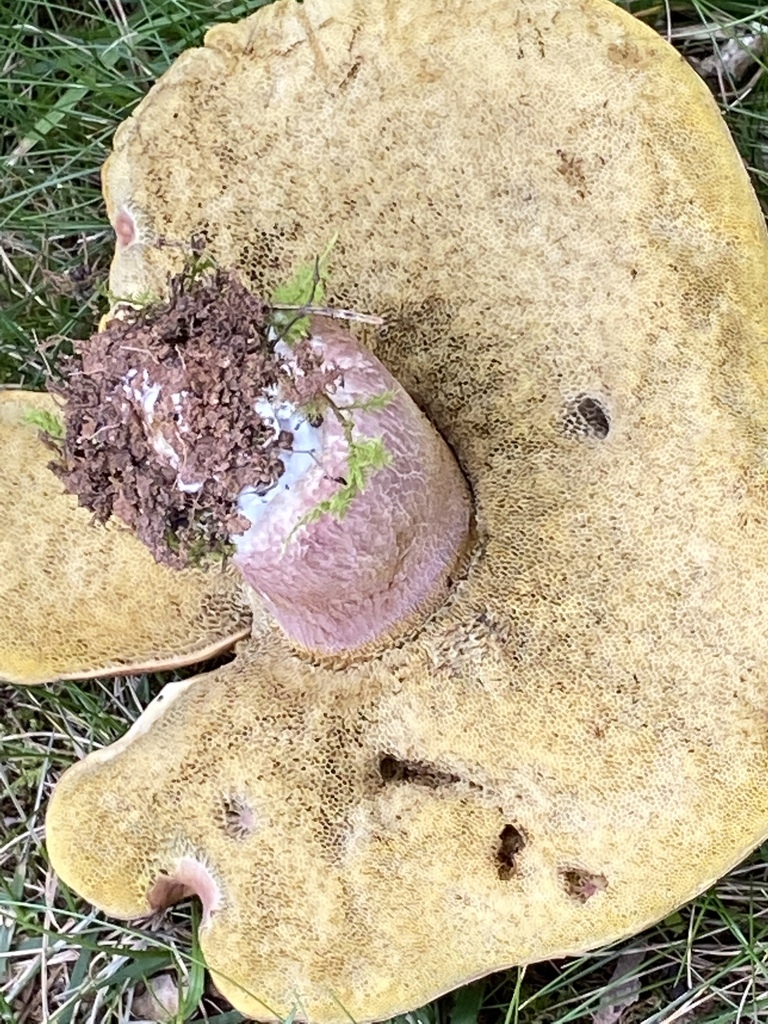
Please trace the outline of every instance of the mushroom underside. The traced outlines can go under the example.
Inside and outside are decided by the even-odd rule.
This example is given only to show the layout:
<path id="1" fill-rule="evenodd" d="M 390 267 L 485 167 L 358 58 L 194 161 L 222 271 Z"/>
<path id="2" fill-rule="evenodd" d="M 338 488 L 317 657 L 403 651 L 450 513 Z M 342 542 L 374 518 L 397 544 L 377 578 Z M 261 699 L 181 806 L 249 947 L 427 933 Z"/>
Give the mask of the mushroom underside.
<path id="1" fill-rule="evenodd" d="M 454 452 L 473 490 L 479 540 L 466 577 L 409 641 L 336 672 L 299 655 L 273 630 L 252 641 L 231 665 L 189 683 L 126 742 L 88 758 L 65 774 L 50 804 L 48 834 L 52 864 L 80 894 L 118 917 L 148 913 L 151 888 L 185 856 L 204 866 L 221 894 L 200 938 L 217 984 L 238 1009 L 264 1020 L 295 1013 L 322 1024 L 387 1017 L 492 969 L 582 950 L 639 930 L 703 889 L 767 835 L 768 611 L 765 606 L 768 391 L 768 248 L 762 219 L 740 160 L 707 90 L 680 58 L 651 32 L 608 2 L 462 0 L 406 5 L 389 0 L 279 2 L 234 26 L 219 27 L 171 68 L 119 132 L 103 177 L 109 213 L 119 232 L 111 284 L 121 296 L 160 289 L 179 259 L 172 243 L 205 234 L 210 254 L 265 295 L 336 236 L 329 286 L 334 303 L 384 316 L 387 325 L 364 339 L 427 413 Z"/>
<path id="2" fill-rule="evenodd" d="M 477 623 L 471 635 L 457 631 L 449 654 L 437 629 L 355 672 L 313 668 L 275 642 L 249 645 L 232 664 L 183 684 L 170 684 L 145 714 L 153 721 L 116 746 L 93 754 L 64 774 L 48 807 L 48 851 L 61 879 L 113 917 L 135 918 L 194 893 L 204 901 L 201 948 L 221 992 L 244 1012 L 259 1019 L 280 1020 L 295 1009 L 309 1020 L 343 1021 L 342 1006 L 358 1020 L 376 1019 L 413 1007 L 458 984 L 512 964 L 572 954 L 625 936 L 667 914 L 733 865 L 764 834 L 768 805 L 762 783 L 768 760 L 755 722 L 748 739 L 733 726 L 746 723 L 743 700 L 725 702 L 726 726 L 700 709 L 664 724 L 657 694 L 590 687 L 591 718 L 569 679 L 560 687 L 525 680 L 513 697 L 497 637 Z M 745 742 L 753 759 L 749 768 L 742 761 Z"/>
<path id="3" fill-rule="evenodd" d="M 0 678 L 14 683 L 33 684 L 61 679 L 170 669 L 201 661 L 229 649 L 251 631 L 252 614 L 239 579 L 232 569 L 171 571 L 156 564 L 144 546 L 124 528 L 114 523 L 98 526 L 48 469 L 57 452 L 42 442 L 34 414 L 60 415 L 60 410 L 50 395 L 8 389 L 0 393 L 0 447 L 4 483 L 0 491 L 0 565 Z"/>

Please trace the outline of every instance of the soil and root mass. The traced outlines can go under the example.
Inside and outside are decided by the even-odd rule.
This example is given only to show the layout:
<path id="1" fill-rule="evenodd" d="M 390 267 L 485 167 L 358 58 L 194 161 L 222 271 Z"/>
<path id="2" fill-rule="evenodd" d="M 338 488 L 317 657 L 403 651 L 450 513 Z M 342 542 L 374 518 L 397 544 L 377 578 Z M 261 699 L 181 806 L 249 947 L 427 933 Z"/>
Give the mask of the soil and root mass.
<path id="1" fill-rule="evenodd" d="M 469 543 L 470 500 L 467 486 L 450 450 L 388 370 L 333 318 L 265 303 L 248 292 L 234 274 L 221 272 L 197 280 L 188 272 L 172 281 L 169 300 L 157 307 L 119 312 L 104 330 L 78 346 L 64 368 L 64 381 L 53 388 L 65 402 L 66 418 L 55 473 L 100 522 L 114 516 L 131 528 L 161 563 L 177 568 L 232 554 L 236 566 L 288 634 L 306 647 L 331 653 L 357 647 L 410 625 L 442 599 L 454 568 L 466 557 Z"/>
<path id="2" fill-rule="evenodd" d="M 247 487 L 262 495 L 275 485 L 285 469 L 283 455 L 294 447 L 294 433 L 275 425 L 270 398 L 310 407 L 334 388 L 334 370 L 320 367 L 322 359 L 303 338 L 284 350 L 270 326 L 269 306 L 248 292 L 234 274 L 220 271 L 198 281 L 185 274 L 173 279 L 168 302 L 143 309 L 124 307 L 105 329 L 79 345 L 63 366 L 64 381 L 51 387 L 66 403 L 66 428 L 62 442 L 62 459 L 51 466 L 70 491 L 103 522 L 113 515 L 133 529 L 159 562 L 178 569 L 210 555 L 234 551 L 230 538 L 252 525 L 237 508 L 238 498 Z"/>

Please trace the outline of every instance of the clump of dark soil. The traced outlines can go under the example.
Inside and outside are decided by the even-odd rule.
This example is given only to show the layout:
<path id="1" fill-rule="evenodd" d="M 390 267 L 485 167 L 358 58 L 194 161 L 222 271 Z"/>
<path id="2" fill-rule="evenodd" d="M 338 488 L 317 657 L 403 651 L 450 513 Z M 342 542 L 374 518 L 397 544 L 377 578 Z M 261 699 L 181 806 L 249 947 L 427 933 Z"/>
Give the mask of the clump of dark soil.
<path id="1" fill-rule="evenodd" d="M 69 491 L 102 522 L 114 515 L 134 530 L 159 562 L 178 568 L 197 563 L 210 554 L 226 554 L 231 549 L 230 535 L 247 530 L 251 523 L 237 512 L 236 501 L 245 486 L 267 491 L 285 470 L 280 455 L 292 448 L 293 434 L 275 429 L 253 410 L 265 392 L 304 405 L 333 390 L 333 370 L 320 368 L 320 360 L 307 341 L 298 341 L 291 353 L 302 372 L 292 378 L 286 359 L 276 353 L 269 306 L 248 292 L 234 274 L 219 271 L 205 279 L 193 280 L 187 272 L 171 282 L 170 299 L 159 307 L 128 311 L 123 319 L 113 319 L 105 330 L 76 345 L 74 354 L 61 365 L 63 380 L 49 387 L 66 401 L 66 428 L 59 459 L 51 466 Z"/>

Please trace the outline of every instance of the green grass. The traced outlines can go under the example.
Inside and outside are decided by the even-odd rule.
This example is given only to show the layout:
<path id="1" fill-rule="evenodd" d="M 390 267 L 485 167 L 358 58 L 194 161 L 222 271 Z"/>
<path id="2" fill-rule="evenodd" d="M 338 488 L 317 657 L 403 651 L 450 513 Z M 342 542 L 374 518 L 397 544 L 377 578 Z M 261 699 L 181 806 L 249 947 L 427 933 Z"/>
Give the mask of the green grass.
<path id="1" fill-rule="evenodd" d="M 260 5 L 197 0 L 44 2 L 0 1 L 0 383 L 38 387 L 69 339 L 88 333 L 106 306 L 105 287 L 112 242 L 99 191 L 99 171 L 115 128 L 182 48 L 199 43 L 207 25 L 242 15 Z M 195 941 L 195 908 L 187 903 L 139 928 L 120 926 L 92 910 L 58 882 L 48 866 L 43 843 L 43 809 L 55 779 L 74 758 L 119 737 L 167 677 L 131 678 L 29 690 L 0 686 L 0 1020 L 9 1024 L 115 1024 L 135 1019 L 132 1008 L 146 978 L 165 973 L 184 995 L 175 1019 L 230 1024 L 244 1019 L 206 986 Z M 617 966 L 636 978 L 636 1001 L 623 1012 L 622 1021 L 727 1021 L 768 1020 L 768 851 L 764 849 L 702 897 L 648 932 L 610 950 L 493 976 L 404 1017 L 398 1024 L 547 1024 L 581 1020 L 609 1022 L 606 991 Z M 732 73 L 735 51 L 768 26 L 768 4 L 682 0 L 668 4 L 632 0 L 623 5 L 655 27 L 711 76 L 712 82 L 764 206 L 768 211 L 768 78 L 759 62 Z"/>

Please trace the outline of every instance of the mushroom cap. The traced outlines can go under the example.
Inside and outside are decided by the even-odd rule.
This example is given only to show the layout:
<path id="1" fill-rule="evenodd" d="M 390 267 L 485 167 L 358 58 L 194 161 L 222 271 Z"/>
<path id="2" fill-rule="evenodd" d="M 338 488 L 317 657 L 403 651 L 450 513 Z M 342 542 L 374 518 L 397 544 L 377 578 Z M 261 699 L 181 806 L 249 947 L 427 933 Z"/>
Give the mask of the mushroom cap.
<path id="1" fill-rule="evenodd" d="M 161 288 L 178 250 L 152 243 L 206 232 L 211 254 L 266 293 L 337 235 L 329 281 L 339 305 L 386 316 L 388 326 L 368 342 L 450 442 L 473 489 L 479 538 L 473 562 L 446 602 L 407 643 L 339 670 L 310 664 L 271 631 L 230 665 L 172 692 L 128 741 L 88 758 L 65 774 L 51 803 L 48 824 L 51 859 L 63 878 L 94 903 L 121 917 L 145 913 L 157 873 L 188 875 L 190 858 L 210 880 L 201 945 L 222 991 L 246 1013 L 273 1020 L 292 1011 L 323 1024 L 386 1017 L 495 968 L 584 950 L 639 930 L 705 888 L 768 834 L 768 543 L 768 286 L 766 233 L 746 173 L 710 95 L 685 62 L 652 32 L 604 0 L 422 0 L 310 0 L 278 3 L 235 25 L 211 30 L 204 49 L 184 53 L 119 132 L 103 177 L 111 219 L 123 218 L 111 279 L 118 295 Z"/>
<path id="2" fill-rule="evenodd" d="M 31 410 L 57 413 L 55 401 L 47 394 L 10 390 L 0 392 L 0 462 L 3 471 L 0 492 L 0 645 L 0 680 L 31 685 L 64 678 L 87 678 L 106 674 L 163 670 L 195 662 L 231 647 L 251 630 L 251 613 L 238 576 L 230 569 L 172 571 L 158 566 L 138 539 L 116 523 L 98 526 L 48 468 L 55 454 L 40 441 L 38 428 L 25 419 Z"/>

